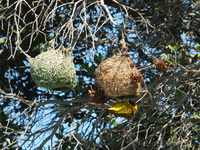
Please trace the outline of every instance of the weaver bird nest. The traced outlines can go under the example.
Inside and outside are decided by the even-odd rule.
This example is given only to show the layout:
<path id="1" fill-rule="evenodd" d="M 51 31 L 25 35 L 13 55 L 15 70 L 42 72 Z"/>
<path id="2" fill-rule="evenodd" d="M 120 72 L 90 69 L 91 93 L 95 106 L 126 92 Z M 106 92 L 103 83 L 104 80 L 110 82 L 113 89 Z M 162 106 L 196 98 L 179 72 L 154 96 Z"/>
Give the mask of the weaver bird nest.
<path id="1" fill-rule="evenodd" d="M 143 77 L 141 78 L 136 77 L 140 74 L 138 69 L 137 69 L 129 56 L 130 55 L 117 54 L 112 57 L 107 59 L 100 64 L 95 71 L 97 83 L 101 90 L 104 90 L 106 95 L 108 96 L 115 97 L 127 96 L 132 95 L 139 95 L 141 90 L 141 82 L 143 82 Z M 133 77 L 135 76 L 136 78 Z"/>
<path id="2" fill-rule="evenodd" d="M 68 91 L 73 90 L 76 85 L 76 74 L 74 65 L 71 54 L 71 51 L 69 51 L 63 47 L 62 49 L 58 50 L 56 50 L 52 49 L 45 52 L 43 52 L 34 58 L 29 59 L 31 71 L 30 71 L 32 78 L 36 84 L 38 86 L 47 88 L 51 90 Z"/>

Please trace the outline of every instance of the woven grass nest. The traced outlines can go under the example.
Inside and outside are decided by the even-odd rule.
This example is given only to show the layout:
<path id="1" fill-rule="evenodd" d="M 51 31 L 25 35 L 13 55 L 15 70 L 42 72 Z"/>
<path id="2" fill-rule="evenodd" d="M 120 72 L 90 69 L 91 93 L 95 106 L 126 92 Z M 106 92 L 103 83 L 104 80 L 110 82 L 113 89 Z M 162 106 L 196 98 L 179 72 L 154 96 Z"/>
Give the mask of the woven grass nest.
<path id="1" fill-rule="evenodd" d="M 48 51 L 43 52 L 34 58 L 29 59 L 31 71 L 30 71 L 32 79 L 33 79 L 37 86 L 47 88 L 51 90 L 66 91 L 68 91 L 73 90 L 76 85 L 76 74 L 74 64 L 72 59 L 71 52 L 63 47 L 61 49 L 57 50 L 53 48 L 48 49 Z"/>
<path id="2" fill-rule="evenodd" d="M 139 77 L 140 80 L 141 78 L 141 76 L 138 69 L 137 69 L 129 56 L 130 55 L 117 54 L 105 60 L 97 67 L 95 71 L 96 79 L 97 83 L 100 88 L 100 89 L 105 91 L 105 95 L 113 97 L 117 97 L 134 95 L 138 96 L 140 94 L 141 88 L 141 82 L 137 82 L 137 81 L 141 81 L 136 79 L 139 79 L 134 77 Z"/>

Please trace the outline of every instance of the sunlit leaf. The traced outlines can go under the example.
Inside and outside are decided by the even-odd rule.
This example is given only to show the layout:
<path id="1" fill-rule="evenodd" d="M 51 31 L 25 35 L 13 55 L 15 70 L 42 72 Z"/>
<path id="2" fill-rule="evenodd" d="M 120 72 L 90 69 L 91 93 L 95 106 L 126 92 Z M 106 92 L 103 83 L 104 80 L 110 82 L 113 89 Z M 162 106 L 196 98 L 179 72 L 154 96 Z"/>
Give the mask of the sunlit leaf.
<path id="1" fill-rule="evenodd" d="M 170 45 L 168 45 L 168 48 L 173 51 L 174 51 L 174 48 Z"/>
<path id="2" fill-rule="evenodd" d="M 112 123 L 114 126 L 117 126 L 118 124 L 119 123 L 115 120 L 113 120 Z"/>

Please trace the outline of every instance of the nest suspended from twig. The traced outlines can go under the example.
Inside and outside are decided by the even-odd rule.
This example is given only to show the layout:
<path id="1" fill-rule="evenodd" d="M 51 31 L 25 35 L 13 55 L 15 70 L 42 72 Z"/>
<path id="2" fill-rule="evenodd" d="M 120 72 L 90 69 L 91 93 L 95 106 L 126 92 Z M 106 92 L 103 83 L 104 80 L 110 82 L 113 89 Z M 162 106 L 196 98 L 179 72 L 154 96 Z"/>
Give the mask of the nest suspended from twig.
<path id="1" fill-rule="evenodd" d="M 63 46 L 60 50 L 55 50 L 54 47 L 50 47 L 51 45 L 47 47 L 48 51 L 43 52 L 34 58 L 29 58 L 30 66 L 31 71 L 30 71 L 32 79 L 33 79 L 37 86 L 47 88 L 51 90 L 65 91 L 69 91 L 74 89 L 76 85 L 76 74 L 74 64 L 72 58 L 70 49 L 65 49 Z"/>
<path id="2" fill-rule="evenodd" d="M 129 56 L 129 55 L 118 54 L 109 58 L 104 61 L 97 67 L 95 71 L 96 79 L 97 83 L 101 90 L 104 90 L 106 95 L 108 96 L 115 97 L 127 96 L 134 95 L 139 95 L 141 90 L 141 82 L 144 80 L 136 80 L 136 82 L 133 82 L 133 76 L 137 76 L 140 75 L 139 70 L 137 69 Z"/>

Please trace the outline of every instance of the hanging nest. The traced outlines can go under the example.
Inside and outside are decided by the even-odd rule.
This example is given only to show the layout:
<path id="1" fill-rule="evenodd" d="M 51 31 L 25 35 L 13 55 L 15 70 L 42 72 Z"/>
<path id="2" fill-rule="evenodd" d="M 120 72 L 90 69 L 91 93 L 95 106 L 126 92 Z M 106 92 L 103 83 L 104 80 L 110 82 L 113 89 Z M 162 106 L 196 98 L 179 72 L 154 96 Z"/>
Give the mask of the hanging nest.
<path id="1" fill-rule="evenodd" d="M 64 47 L 60 48 L 62 49 L 56 50 L 53 48 L 48 49 L 48 51 L 43 52 L 34 58 L 29 59 L 32 79 L 33 79 L 37 86 L 47 88 L 51 90 L 65 91 L 69 91 L 74 89 L 76 85 L 76 74 L 74 65 L 71 54 L 72 52 L 68 50 L 70 49 L 65 49 Z"/>
<path id="2" fill-rule="evenodd" d="M 144 81 L 140 74 L 138 69 L 137 69 L 129 56 L 130 55 L 122 54 L 117 54 L 112 57 L 107 59 L 100 64 L 96 69 L 95 71 L 96 79 L 97 83 L 100 88 L 100 89 L 105 91 L 105 95 L 113 97 L 117 97 L 135 95 L 139 95 L 141 90 L 141 82 L 143 82 Z M 139 74 L 139 79 L 138 77 Z"/>

